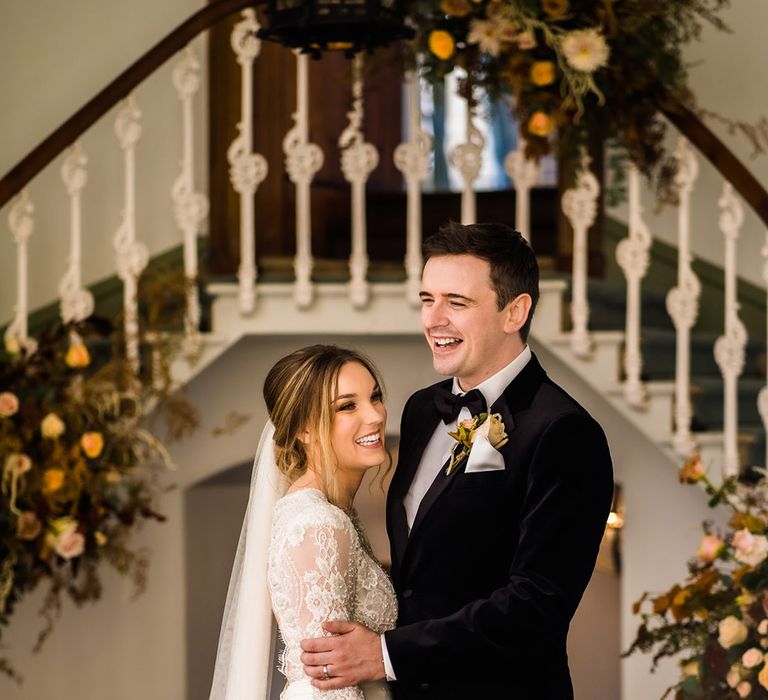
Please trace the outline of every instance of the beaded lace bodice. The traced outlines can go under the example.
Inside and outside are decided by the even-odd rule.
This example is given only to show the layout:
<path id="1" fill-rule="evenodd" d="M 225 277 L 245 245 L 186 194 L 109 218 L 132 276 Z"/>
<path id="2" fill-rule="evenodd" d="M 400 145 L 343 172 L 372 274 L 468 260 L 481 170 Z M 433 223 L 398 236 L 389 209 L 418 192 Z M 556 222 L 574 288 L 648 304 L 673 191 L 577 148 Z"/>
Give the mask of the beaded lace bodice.
<path id="1" fill-rule="evenodd" d="M 323 636 L 322 622 L 332 620 L 347 620 L 360 623 L 378 633 L 394 628 L 397 616 L 397 603 L 390 580 L 374 557 L 364 533 L 356 519 L 330 503 L 320 490 L 306 488 L 286 495 L 277 502 L 274 512 L 269 560 L 268 580 L 273 608 L 285 646 L 280 669 L 290 682 L 306 679 L 300 659 L 302 639 Z M 318 697 L 336 700 L 360 700 L 364 693 L 356 687 L 340 690 L 317 692 Z"/>

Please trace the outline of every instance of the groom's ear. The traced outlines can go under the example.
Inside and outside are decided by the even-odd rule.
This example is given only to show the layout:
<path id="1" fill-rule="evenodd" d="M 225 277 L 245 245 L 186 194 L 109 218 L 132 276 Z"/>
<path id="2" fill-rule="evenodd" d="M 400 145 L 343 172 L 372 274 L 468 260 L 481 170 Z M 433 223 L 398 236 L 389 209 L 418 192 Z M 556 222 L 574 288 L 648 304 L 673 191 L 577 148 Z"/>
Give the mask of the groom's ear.
<path id="1" fill-rule="evenodd" d="M 503 312 L 505 316 L 504 319 L 504 331 L 509 334 L 518 333 L 527 321 L 532 305 L 532 299 L 530 295 L 526 293 L 521 293 L 507 304 Z"/>

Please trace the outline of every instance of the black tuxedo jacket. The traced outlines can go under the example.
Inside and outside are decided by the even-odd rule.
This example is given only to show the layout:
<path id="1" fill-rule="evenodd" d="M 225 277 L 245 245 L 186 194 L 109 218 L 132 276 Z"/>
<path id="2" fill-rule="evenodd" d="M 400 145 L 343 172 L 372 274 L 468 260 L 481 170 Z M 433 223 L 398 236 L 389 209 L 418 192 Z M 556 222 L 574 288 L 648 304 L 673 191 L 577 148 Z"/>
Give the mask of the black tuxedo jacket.
<path id="1" fill-rule="evenodd" d="M 391 544 L 392 574 L 399 605 L 398 626 L 385 634 L 388 653 L 398 680 L 392 685 L 396 698 L 405 700 L 431 698 L 438 700 L 496 698 L 567 700 L 573 697 L 566 650 L 568 627 L 592 572 L 612 499 L 613 487 L 611 458 L 602 428 L 576 401 L 550 380 L 534 356 L 490 409 L 501 414 L 510 440 L 501 449 L 505 470 L 465 474 L 466 459 L 447 477 L 443 467 L 422 501 L 409 536 L 403 502 L 429 438 L 441 422 L 433 403 L 434 386 L 414 393 L 404 407 L 398 465 L 387 498 L 387 526 Z M 451 387 L 450 379 L 435 386 Z"/>

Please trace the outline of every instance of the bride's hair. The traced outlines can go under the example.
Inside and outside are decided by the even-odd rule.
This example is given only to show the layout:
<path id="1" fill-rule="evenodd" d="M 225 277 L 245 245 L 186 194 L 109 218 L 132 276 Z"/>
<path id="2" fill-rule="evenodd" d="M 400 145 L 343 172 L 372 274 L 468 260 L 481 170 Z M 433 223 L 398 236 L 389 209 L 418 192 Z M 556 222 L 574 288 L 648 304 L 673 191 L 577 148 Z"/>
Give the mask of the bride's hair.
<path id="1" fill-rule="evenodd" d="M 355 361 L 367 369 L 382 390 L 383 385 L 377 369 L 367 357 L 356 351 L 331 345 L 318 344 L 301 348 L 282 358 L 272 367 L 265 379 L 263 393 L 269 415 L 275 427 L 274 442 L 277 467 L 291 483 L 306 472 L 309 462 L 307 447 L 298 437 L 307 430 L 312 438 L 311 451 L 318 462 L 312 466 L 320 476 L 324 493 L 331 503 L 339 505 L 335 477 L 338 464 L 331 442 L 331 432 L 334 416 L 333 404 L 340 370 L 347 363 Z"/>

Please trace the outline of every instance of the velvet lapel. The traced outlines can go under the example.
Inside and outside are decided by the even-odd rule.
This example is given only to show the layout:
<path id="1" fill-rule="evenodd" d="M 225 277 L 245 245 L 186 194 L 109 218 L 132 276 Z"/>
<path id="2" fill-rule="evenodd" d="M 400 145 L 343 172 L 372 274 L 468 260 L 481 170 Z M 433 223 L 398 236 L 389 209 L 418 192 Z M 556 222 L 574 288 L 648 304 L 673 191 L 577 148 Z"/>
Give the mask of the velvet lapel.
<path id="1" fill-rule="evenodd" d="M 508 436 L 515 430 L 515 414 L 529 407 L 536 392 L 546 378 L 546 374 L 533 354 L 531 359 L 516 378 L 507 386 L 501 396 L 491 407 L 491 412 L 500 413 Z M 466 466 L 466 457 L 454 470 L 448 477 L 445 473 L 448 462 L 442 466 L 435 479 L 422 500 L 420 505 L 410 533 L 410 541 L 415 533 L 422 524 L 429 511 L 441 495 L 448 487 L 457 474 L 463 472 Z M 510 456 L 508 443 L 501 451 L 508 466 Z"/>
<path id="2" fill-rule="evenodd" d="M 441 420 L 435 408 L 431 392 L 427 391 L 424 395 L 425 400 L 411 409 L 414 413 L 407 428 L 409 438 L 407 443 L 401 443 L 397 469 L 390 487 L 391 499 L 391 515 L 393 543 L 396 555 L 401 563 L 407 545 L 408 537 L 408 525 L 403 499 L 411 485 L 425 448 Z M 437 385 L 450 388 L 453 380 L 448 380 Z"/>

